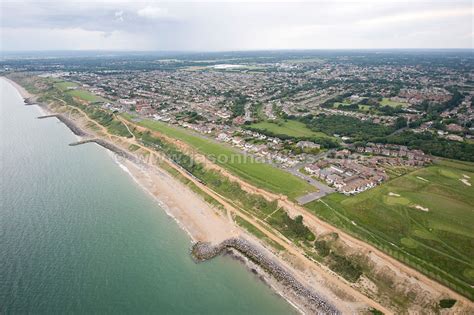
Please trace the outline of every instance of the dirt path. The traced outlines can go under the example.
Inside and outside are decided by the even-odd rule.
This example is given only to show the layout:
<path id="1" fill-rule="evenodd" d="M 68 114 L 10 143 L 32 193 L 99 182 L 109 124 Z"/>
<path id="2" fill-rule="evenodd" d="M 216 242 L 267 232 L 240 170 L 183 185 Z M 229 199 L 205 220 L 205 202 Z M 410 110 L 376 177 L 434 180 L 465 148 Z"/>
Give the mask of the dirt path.
<path id="1" fill-rule="evenodd" d="M 269 229 L 274 230 L 274 228 L 260 220 L 252 216 L 248 215 L 246 211 L 237 206 L 231 201 L 198 181 L 173 163 L 167 159 L 163 159 L 167 164 L 178 172 L 192 182 L 203 191 L 223 205 L 228 212 L 239 216 L 253 225 L 268 238 L 280 245 L 289 253 L 300 259 L 304 263 L 306 268 L 314 268 L 326 274 L 331 272 L 331 276 L 325 277 L 325 280 L 329 282 L 333 285 L 345 291 L 356 298 L 357 300 L 362 301 L 368 305 L 382 311 L 386 314 L 391 314 L 392 312 L 359 292 L 346 283 L 343 279 L 336 275 L 327 268 L 314 261 L 309 262 L 303 251 L 292 244 L 293 243 L 277 231 L 274 231 L 280 235 L 278 236 L 267 230 Z M 142 149 L 146 149 L 151 154 L 156 154 L 151 150 L 141 146 Z"/>
<path id="2" fill-rule="evenodd" d="M 197 180 L 162 154 L 147 147 L 138 142 L 135 138 L 127 138 L 112 136 L 102 125 L 101 132 L 116 144 L 127 149 L 132 144 L 137 146 L 144 152 L 148 152 L 149 156 L 147 163 L 152 167 L 156 167 L 156 161 L 159 160 L 164 162 L 207 194 L 219 202 L 226 210 L 228 214 L 228 220 L 233 222 L 231 214 L 238 215 L 253 225 L 262 233 L 267 237 L 281 246 L 290 254 L 299 261 L 299 263 L 304 265 L 304 269 L 308 269 L 313 270 L 322 276 L 325 282 L 329 283 L 331 287 L 335 287 L 356 299 L 358 301 L 382 311 L 387 314 L 393 313 L 383 306 L 364 295 L 351 286 L 347 281 L 317 262 L 306 257 L 303 251 L 294 245 L 293 243 L 267 223 L 259 219 L 252 216 L 230 200 L 211 189 Z M 97 127 L 98 123 L 88 117 L 85 112 L 75 107 L 69 106 L 71 108 L 80 112 L 82 117 L 87 122 L 94 123 Z M 306 275 L 296 274 L 296 276 L 305 283 L 309 283 Z M 326 294 L 334 295 L 327 290 Z M 346 313 L 354 310 L 346 309 Z M 285 262 L 286 266 L 289 263 Z M 295 270 L 293 266 L 292 270 Z"/>
<path id="3" fill-rule="evenodd" d="M 237 177 L 221 167 L 202 157 L 202 162 L 206 167 L 218 170 L 224 175 L 240 184 L 246 191 L 260 195 L 270 200 L 277 199 L 280 206 L 284 206 L 291 215 L 303 214 L 306 225 L 313 230 L 318 230 L 322 229 L 338 233 L 341 239 L 349 245 L 353 245 L 376 256 L 389 268 L 395 268 L 440 292 L 444 292 L 473 308 L 473 303 L 466 298 L 400 262 L 370 245 L 350 235 L 315 217 L 313 213 L 289 200 L 286 196 L 278 195 L 255 187 Z M 162 154 L 158 157 L 193 183 L 198 187 L 223 204 L 229 213 L 237 214 L 252 224 L 269 238 L 285 248 L 290 253 L 304 262 L 305 267 L 319 270 L 326 280 L 338 288 L 342 288 L 351 295 L 356 296 L 361 301 L 387 313 L 391 312 L 353 288 L 343 280 L 315 262 L 310 261 L 300 250 L 277 231 L 272 228 L 272 232 L 267 231 L 268 225 L 260 220 L 249 216 L 249 215 L 230 201 L 221 196 L 196 180 L 173 163 L 164 158 Z M 99 124 L 78 107 L 68 106 L 80 113 L 83 119 L 97 127 L 103 135 L 118 145 L 123 146 L 123 142 L 136 145 L 147 152 L 156 159 L 157 152 L 141 145 L 135 138 L 124 138 L 111 135 L 105 127 Z M 158 132 L 150 131 L 155 135 L 170 141 L 186 152 L 197 153 L 183 142 L 166 136 Z M 128 127 L 126 128 L 131 132 L 128 124 L 140 130 L 148 130 L 148 129 L 128 121 L 119 116 L 115 116 Z M 64 104 L 63 100 L 58 99 Z"/>
<path id="4" fill-rule="evenodd" d="M 230 179 L 240 184 L 242 188 L 249 193 L 258 194 L 269 200 L 278 200 L 279 205 L 287 210 L 293 217 L 297 215 L 303 215 L 305 224 L 313 231 L 321 231 L 321 229 L 325 231 L 338 233 L 341 240 L 351 246 L 355 246 L 380 258 L 390 268 L 396 268 L 407 275 L 420 281 L 439 292 L 445 292 L 457 299 L 457 300 L 462 301 L 471 307 L 474 307 L 474 303 L 465 297 L 405 264 L 397 260 L 373 246 L 360 240 L 345 232 L 318 218 L 307 209 L 289 200 L 287 196 L 272 193 L 254 186 L 234 175 L 222 167 L 213 163 L 207 159 L 201 154 L 199 154 L 188 145 L 180 140 L 173 139 L 159 132 L 148 129 L 137 124 L 124 119 L 120 117 L 120 120 L 125 124 L 129 124 L 141 131 L 150 131 L 153 135 L 164 139 L 171 142 L 176 145 L 182 150 L 188 153 L 192 152 L 194 156 L 199 158 L 199 162 L 204 164 L 208 168 L 217 170 Z"/>

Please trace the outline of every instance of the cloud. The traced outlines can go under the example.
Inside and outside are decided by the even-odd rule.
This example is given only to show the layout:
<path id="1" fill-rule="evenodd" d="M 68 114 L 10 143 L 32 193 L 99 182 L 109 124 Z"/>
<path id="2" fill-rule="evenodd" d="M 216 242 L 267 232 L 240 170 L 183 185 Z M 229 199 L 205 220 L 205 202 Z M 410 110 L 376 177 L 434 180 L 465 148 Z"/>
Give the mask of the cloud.
<path id="1" fill-rule="evenodd" d="M 473 6 L 453 9 L 447 9 L 429 10 L 390 15 L 362 20 L 356 24 L 371 26 L 381 25 L 388 24 L 410 22 L 418 22 L 430 20 L 438 20 L 448 18 L 453 18 L 466 17 L 473 16 Z"/>
<path id="2" fill-rule="evenodd" d="M 224 50 L 322 48 L 424 48 L 436 47 L 457 48 L 472 48 L 472 5 L 470 0 L 439 1 L 435 0 L 390 0 L 324 0 L 284 2 L 273 0 L 252 2 L 240 1 L 209 1 L 163 2 L 152 0 L 103 0 L 95 1 L 73 0 L 0 0 L 1 49 L 10 50 L 27 49 L 103 49 L 168 50 Z"/>
<path id="3" fill-rule="evenodd" d="M 115 16 L 115 20 L 121 22 L 123 22 L 124 21 L 123 14 L 124 13 L 121 9 L 120 11 L 116 11 L 114 14 Z"/>
<path id="4" fill-rule="evenodd" d="M 146 7 L 141 9 L 137 10 L 137 15 L 143 17 L 151 19 L 169 19 L 173 17 L 169 13 L 168 9 L 164 8 L 149 6 Z"/>
<path id="5" fill-rule="evenodd" d="M 29 28 L 17 28 L 13 29 L 5 28 L 2 31 L 2 44 L 6 47 L 15 47 L 15 50 L 136 50 L 135 47 L 140 47 L 145 50 L 153 49 L 148 37 L 119 31 L 110 32 L 94 31 L 85 30 L 80 28 L 64 28 L 60 29 L 56 28 L 47 29 Z"/>

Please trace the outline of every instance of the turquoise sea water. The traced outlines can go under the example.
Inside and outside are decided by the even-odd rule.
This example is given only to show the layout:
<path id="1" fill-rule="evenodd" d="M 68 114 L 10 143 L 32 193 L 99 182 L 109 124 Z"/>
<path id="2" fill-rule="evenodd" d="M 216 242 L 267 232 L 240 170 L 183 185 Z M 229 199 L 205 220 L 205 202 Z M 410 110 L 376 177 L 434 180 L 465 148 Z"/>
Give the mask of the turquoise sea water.
<path id="1" fill-rule="evenodd" d="M 71 147 L 67 145 L 77 139 L 66 127 L 55 119 L 38 120 L 39 110 L 34 106 L 24 106 L 22 98 L 8 82 L 0 78 L 1 103 L 0 111 L 0 313 L 85 313 L 236 314 L 283 314 L 294 313 L 293 308 L 252 274 L 241 263 L 224 256 L 202 264 L 195 264 L 188 254 L 190 239 L 177 225 L 113 160 L 110 154 L 94 144 Z"/>

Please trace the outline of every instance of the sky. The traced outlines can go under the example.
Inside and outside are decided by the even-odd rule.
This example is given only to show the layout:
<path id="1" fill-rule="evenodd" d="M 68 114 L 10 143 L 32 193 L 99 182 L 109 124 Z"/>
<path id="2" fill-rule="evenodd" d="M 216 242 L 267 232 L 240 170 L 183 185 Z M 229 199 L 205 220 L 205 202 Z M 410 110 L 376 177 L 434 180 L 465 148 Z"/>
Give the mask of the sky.
<path id="1" fill-rule="evenodd" d="M 0 51 L 60 50 L 197 51 L 255 50 L 276 49 L 362 49 L 393 48 L 473 48 L 474 36 L 473 1 L 425 0 L 399 0 L 395 1 L 377 0 L 356 0 L 272 1 L 143 1 L 107 0 L 0 0 Z"/>

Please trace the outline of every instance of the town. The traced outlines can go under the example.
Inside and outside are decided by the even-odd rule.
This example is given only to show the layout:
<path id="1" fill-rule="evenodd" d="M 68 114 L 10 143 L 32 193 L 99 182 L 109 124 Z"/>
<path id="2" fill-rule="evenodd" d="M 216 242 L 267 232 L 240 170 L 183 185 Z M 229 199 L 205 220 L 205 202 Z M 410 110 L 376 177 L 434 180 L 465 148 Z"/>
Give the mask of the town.
<path id="1" fill-rule="evenodd" d="M 472 298 L 472 278 L 469 258 L 462 254 L 471 250 L 472 166 L 474 159 L 473 125 L 474 77 L 472 54 L 462 51 L 399 52 L 387 50 L 376 52 L 349 51 L 328 53 L 319 51 L 246 53 L 232 52 L 189 55 L 153 55 L 126 57 L 117 56 L 57 59 L 5 59 L 0 62 L 0 68 L 11 81 L 24 87 L 32 96 L 24 98 L 24 104 L 41 106 L 48 114 L 37 118 L 57 119 L 81 139 L 69 145 L 85 149 L 92 142 L 113 153 L 116 161 L 139 173 L 136 179 L 160 199 L 162 188 L 175 195 L 172 205 L 193 200 L 209 208 L 209 215 L 187 203 L 176 217 L 190 219 L 187 224 L 193 227 L 199 222 L 218 227 L 214 220 L 224 220 L 230 224 L 225 230 L 252 235 L 267 248 L 282 256 L 301 255 L 302 262 L 319 265 L 341 279 L 401 313 L 408 309 L 420 310 L 419 303 L 436 313 L 440 307 L 462 309 L 465 297 Z M 422 274 L 457 292 L 440 295 L 427 286 Z M 421 275 L 404 275 L 400 263 Z M 204 252 L 219 252 L 221 247 L 203 245 Z M 374 256 L 378 250 L 385 256 Z M 367 243 L 369 248 L 356 247 Z M 387 263 L 393 258 L 397 265 Z"/>
<path id="2" fill-rule="evenodd" d="M 107 110 L 133 115 L 135 120 L 148 119 L 182 127 L 232 147 L 241 152 L 287 170 L 297 170 L 306 180 L 315 179 L 345 194 L 356 194 L 371 188 L 390 178 L 430 163 L 433 155 L 452 154 L 446 157 L 472 159 L 473 133 L 474 74 L 463 66 L 467 62 L 463 56 L 451 65 L 447 65 L 434 58 L 419 64 L 405 64 L 397 57 L 387 53 L 378 61 L 365 62 L 354 57 L 349 62 L 342 56 L 277 59 L 273 62 L 234 58 L 231 64 L 211 59 L 205 62 L 183 64 L 181 59 L 158 59 L 154 61 L 156 67 L 144 70 L 114 70 L 113 62 L 107 70 L 81 71 L 75 70 L 73 65 L 51 65 L 41 76 L 70 83 L 65 88 L 75 96 L 85 91 L 95 96 L 92 103 Z M 434 145 L 426 148 L 417 145 L 418 139 L 429 137 Z M 5 63 L 4 68 L 16 67 Z M 456 143 L 464 148 L 458 151 Z"/>

